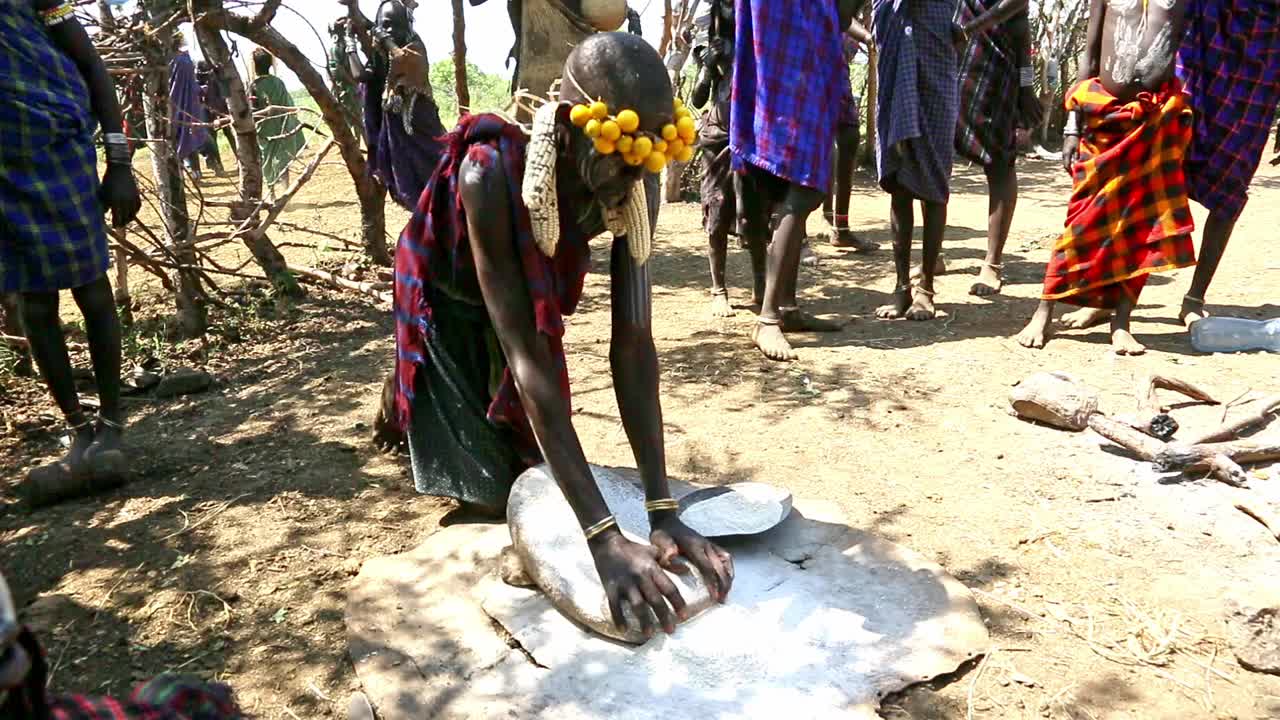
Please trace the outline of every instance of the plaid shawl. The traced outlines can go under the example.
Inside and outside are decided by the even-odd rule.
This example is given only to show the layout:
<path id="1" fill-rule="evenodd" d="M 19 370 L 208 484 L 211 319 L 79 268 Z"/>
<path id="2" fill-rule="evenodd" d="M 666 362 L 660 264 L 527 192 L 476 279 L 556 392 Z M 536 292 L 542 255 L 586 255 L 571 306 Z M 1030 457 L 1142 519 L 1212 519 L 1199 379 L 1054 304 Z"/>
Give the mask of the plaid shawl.
<path id="1" fill-rule="evenodd" d="M 787 3 L 770 0 L 737 0 L 735 47 L 730 123 L 730 141 L 734 171 L 741 171 L 750 164 L 790 182 L 819 190 L 827 189 L 832 171 L 832 131 L 836 119 L 834 111 L 841 96 L 841 83 L 847 83 L 847 69 L 841 63 L 842 52 L 837 6 L 834 0 L 809 0 Z"/>
<path id="2" fill-rule="evenodd" d="M 397 406 L 399 426 L 409 428 L 416 375 L 427 360 L 424 337 L 437 331 L 430 306 L 435 293 L 446 293 L 451 299 L 482 307 L 484 303 L 471 254 L 465 214 L 458 184 L 458 169 L 465 158 L 485 166 L 500 161 L 505 165 L 513 223 L 512 234 L 532 302 L 538 331 L 546 336 L 559 373 L 561 390 L 568 397 L 569 383 L 562 343 L 565 328 L 563 317 L 575 311 L 590 263 L 588 242 L 567 202 L 561 204 L 561 237 L 555 258 L 547 258 L 534 242 L 529 215 L 521 196 L 527 138 L 520 127 L 492 114 L 462 116 L 457 127 L 443 138 L 444 153 L 396 247 L 395 288 Z M 509 367 L 504 369 L 487 414 L 491 422 L 508 424 L 516 430 L 523 455 L 538 452 Z"/>
<path id="3" fill-rule="evenodd" d="M 32 660 L 32 669 L 22 687 L 10 692 L 7 698 L 0 698 L 0 717 L 28 720 L 241 720 L 244 716 L 235 701 L 231 690 L 224 685 L 206 683 L 197 679 L 167 674 L 159 676 L 137 687 L 127 700 L 71 694 L 46 695 L 47 662 L 39 644 L 31 632 L 24 629 L 17 640 Z"/>
<path id="4" fill-rule="evenodd" d="M 82 286 L 102 276 L 108 268 L 107 238 L 103 209 L 98 198 L 99 184 L 93 135 L 97 123 L 91 112 L 87 85 L 71 57 L 53 45 L 30 0 L 0 0 L 0 292 L 54 291 Z"/>
<path id="5" fill-rule="evenodd" d="M 974 36 L 970 41 L 960 61 L 959 82 L 960 105 L 956 133 L 956 150 L 964 158 L 987 167 L 998 162 L 1008 164 L 1016 155 L 1016 128 L 1018 117 L 1018 59 L 1012 37 L 1005 25 L 997 25 L 985 33 Z M 962 24 L 972 21 L 997 4 L 998 0 L 960 0 L 957 20 Z"/>
<path id="6" fill-rule="evenodd" d="M 878 62 L 877 133 L 877 166 L 880 185 L 888 193 L 904 192 L 924 201 L 947 202 L 954 155 L 958 101 L 957 56 L 952 39 L 955 0 L 873 0 L 873 32 L 880 54 Z"/>
<path id="7" fill-rule="evenodd" d="M 1249 187 L 1259 164 L 1280 100 L 1280 4 L 1273 0 L 1193 0 L 1187 11 L 1187 30 L 1178 55 L 1178 75 L 1186 87 L 1194 114 L 1193 139 L 1185 160 L 1190 197 L 1213 211 L 1237 218 L 1247 204 Z"/>
<path id="8" fill-rule="evenodd" d="M 1191 135 L 1191 109 L 1176 79 L 1158 93 L 1142 93 L 1134 100 L 1124 104 L 1105 90 L 1097 77 L 1079 84 L 1068 97 L 1067 110 L 1079 110 L 1084 118 L 1079 159 L 1073 169 L 1073 186 L 1064 233 L 1055 245 L 1045 276 L 1043 298 L 1091 307 L 1112 308 L 1124 297 L 1137 298 L 1149 274 L 1195 264 L 1191 234 L 1193 226 L 1182 163 Z"/>

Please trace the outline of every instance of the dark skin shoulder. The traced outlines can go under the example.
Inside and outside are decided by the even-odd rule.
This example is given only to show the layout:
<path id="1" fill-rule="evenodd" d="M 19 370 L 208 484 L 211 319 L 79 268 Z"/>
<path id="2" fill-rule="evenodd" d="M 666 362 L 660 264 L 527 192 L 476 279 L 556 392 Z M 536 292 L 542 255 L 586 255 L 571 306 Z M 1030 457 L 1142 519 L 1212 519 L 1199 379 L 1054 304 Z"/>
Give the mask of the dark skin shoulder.
<path id="1" fill-rule="evenodd" d="M 119 106 L 114 84 L 85 30 L 73 16 L 48 29 L 51 41 L 73 61 L 86 81 L 89 91 L 92 110 L 100 125 L 103 133 L 121 133 L 123 129 L 123 116 Z M 141 200 L 130 168 L 109 163 L 101 182 L 100 197 L 105 209 L 110 210 L 114 227 L 124 227 L 136 217 L 141 207 Z M 33 0 L 33 6 L 38 12 L 51 9 L 61 4 L 60 0 Z"/>

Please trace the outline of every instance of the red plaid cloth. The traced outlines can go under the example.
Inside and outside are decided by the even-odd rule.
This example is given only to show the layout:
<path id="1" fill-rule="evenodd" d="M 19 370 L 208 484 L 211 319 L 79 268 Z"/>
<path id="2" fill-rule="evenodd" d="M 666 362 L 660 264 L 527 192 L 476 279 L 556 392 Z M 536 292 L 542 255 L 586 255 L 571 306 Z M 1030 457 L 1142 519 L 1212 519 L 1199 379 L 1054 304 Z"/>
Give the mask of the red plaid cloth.
<path id="1" fill-rule="evenodd" d="M 1067 110 L 1079 110 L 1084 120 L 1079 159 L 1073 169 L 1073 192 L 1068 209 L 1065 231 L 1055 246 L 1045 276 L 1043 298 L 1091 307 L 1112 308 L 1125 296 L 1137 298 L 1149 274 L 1195 264 L 1191 233 L 1194 229 L 1182 165 L 1191 137 L 1191 111 L 1180 84 L 1175 80 L 1158 93 L 1143 93 L 1126 104 L 1114 98 L 1096 78 L 1081 82 L 1068 97 Z"/>
<path id="2" fill-rule="evenodd" d="M 457 176 L 462 161 L 466 158 L 485 166 L 502 160 L 506 171 L 513 224 L 512 235 L 524 272 L 524 279 L 531 296 L 538 331 L 547 336 L 565 397 L 569 397 L 569 381 L 562 343 L 565 328 L 563 318 L 575 311 L 590 264 L 588 235 L 582 232 L 572 203 L 561 203 L 561 236 L 554 259 L 546 257 L 537 247 L 521 192 L 528 138 L 519 127 L 491 114 L 462 116 L 457 127 L 444 138 L 445 151 L 397 245 L 395 264 L 396 373 L 398 422 L 408 429 L 417 368 L 426 361 L 424 337 L 436 331 L 431 314 L 431 301 L 436 292 L 445 292 L 450 298 L 483 307 L 484 301 L 474 266 Z M 510 425 L 518 436 L 522 456 L 539 454 L 509 367 L 505 369 L 488 411 L 489 421 Z"/>
<path id="3" fill-rule="evenodd" d="M 47 663 L 38 642 L 29 630 L 23 630 L 18 642 L 31 658 L 32 668 L 23 687 L 10 692 L 0 707 L 0 718 L 30 720 L 241 720 L 245 717 L 237 705 L 229 687 L 175 675 L 161 675 L 138 687 L 127 700 L 71 694 L 46 695 Z"/>

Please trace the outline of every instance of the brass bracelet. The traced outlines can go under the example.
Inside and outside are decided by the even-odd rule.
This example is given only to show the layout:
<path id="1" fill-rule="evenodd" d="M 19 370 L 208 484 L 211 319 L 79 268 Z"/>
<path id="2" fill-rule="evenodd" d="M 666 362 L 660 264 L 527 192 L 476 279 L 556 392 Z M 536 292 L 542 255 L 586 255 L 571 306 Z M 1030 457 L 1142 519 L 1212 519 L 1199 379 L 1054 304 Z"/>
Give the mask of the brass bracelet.
<path id="1" fill-rule="evenodd" d="M 610 529 L 617 526 L 617 521 L 614 515 L 610 515 L 583 530 L 585 539 L 589 541 Z"/>
<path id="2" fill-rule="evenodd" d="M 646 511 L 650 513 L 665 511 L 675 511 L 679 509 L 679 503 L 674 499 L 668 498 L 646 501 L 644 506 Z"/>

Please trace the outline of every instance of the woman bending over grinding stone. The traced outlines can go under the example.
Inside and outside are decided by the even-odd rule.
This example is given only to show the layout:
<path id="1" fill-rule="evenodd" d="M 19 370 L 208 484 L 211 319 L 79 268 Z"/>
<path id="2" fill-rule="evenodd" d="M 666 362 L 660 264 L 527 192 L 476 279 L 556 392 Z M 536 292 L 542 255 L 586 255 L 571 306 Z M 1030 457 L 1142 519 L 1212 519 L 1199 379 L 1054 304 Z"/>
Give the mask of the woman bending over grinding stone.
<path id="1" fill-rule="evenodd" d="M 654 615 L 668 633 L 684 615 L 685 601 L 663 570 L 689 572 L 681 557 L 700 571 L 713 597 L 723 602 L 733 580 L 733 565 L 729 554 L 685 526 L 676 515 L 666 471 L 657 359 L 652 337 L 648 259 L 657 199 L 657 176 L 670 156 L 688 159 L 694 136 L 688 111 L 674 101 L 662 61 L 647 41 L 625 33 L 602 33 L 583 40 L 565 62 L 561 102 L 546 104 L 535 113 L 532 134 L 495 115 L 465 116 L 445 140 L 445 153 L 398 245 L 396 257 L 396 371 L 386 384 L 374 439 L 385 448 L 407 440 L 416 487 L 422 493 L 452 497 L 485 513 L 501 514 L 516 474 L 545 458 L 585 532 L 616 623 L 624 626 L 623 605 L 631 606 L 647 634 L 654 632 Z M 645 486 L 653 545 L 635 544 L 622 536 L 596 486 L 571 419 L 568 378 L 563 348 L 564 318 L 575 310 L 589 265 L 588 240 L 608 229 L 614 236 L 610 260 L 612 327 L 610 361 L 621 418 Z"/>

